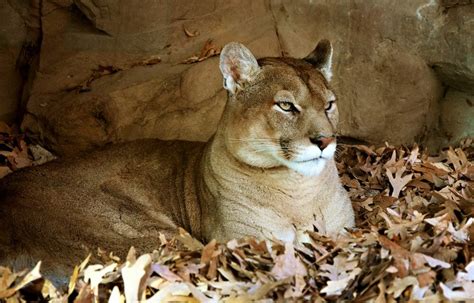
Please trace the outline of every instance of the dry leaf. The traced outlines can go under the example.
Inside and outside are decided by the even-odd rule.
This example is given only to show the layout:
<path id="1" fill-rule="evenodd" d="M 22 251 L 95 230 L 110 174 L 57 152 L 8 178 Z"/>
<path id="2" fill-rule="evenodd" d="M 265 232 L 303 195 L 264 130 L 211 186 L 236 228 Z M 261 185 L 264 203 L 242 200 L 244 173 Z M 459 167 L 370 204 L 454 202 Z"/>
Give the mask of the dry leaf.
<path id="1" fill-rule="evenodd" d="M 41 146 L 39 145 L 31 145 L 30 144 L 29 149 L 32 155 L 33 159 L 32 165 L 41 165 L 56 159 L 57 157 L 55 156 L 50 152 Z"/>
<path id="2" fill-rule="evenodd" d="M 179 235 L 177 236 L 177 240 L 178 240 L 185 246 L 190 250 L 201 250 L 204 246 L 203 244 L 196 239 L 191 236 L 188 232 L 181 228 L 179 228 Z"/>
<path id="3" fill-rule="evenodd" d="M 48 280 L 44 280 L 43 283 L 41 290 L 41 292 L 44 298 L 51 298 L 58 297 L 59 295 L 58 289 Z"/>
<path id="4" fill-rule="evenodd" d="M 0 166 L 0 179 L 11 173 L 12 171 L 9 167 L 5 166 Z"/>
<path id="5" fill-rule="evenodd" d="M 162 61 L 160 56 L 156 55 L 153 55 L 140 61 L 132 64 L 131 67 L 142 66 L 148 66 L 155 65 L 161 62 Z"/>
<path id="6" fill-rule="evenodd" d="M 195 63 L 199 61 L 199 56 L 195 56 L 197 55 L 193 56 L 192 56 L 188 58 L 181 63 L 185 64 L 188 64 Z"/>
<path id="7" fill-rule="evenodd" d="M 153 271 L 165 279 L 170 282 L 173 282 L 182 281 L 182 278 L 177 275 L 170 270 L 168 266 L 159 264 L 153 264 L 152 267 Z"/>
<path id="8" fill-rule="evenodd" d="M 123 297 L 120 292 L 119 288 L 116 286 L 115 286 L 112 291 L 108 301 L 110 303 L 121 303 L 125 302 Z"/>
<path id="9" fill-rule="evenodd" d="M 179 302 L 175 296 L 180 296 L 187 297 L 188 302 L 199 302 L 188 297 L 191 293 L 191 292 L 187 284 L 181 283 L 167 283 L 164 287 L 157 292 L 150 298 L 145 303 L 155 303 L 170 302 L 171 300 L 175 302 Z M 126 302 L 136 302 L 134 301 L 128 301 L 128 298 Z M 180 302 L 185 302 L 184 300 Z"/>
<path id="10" fill-rule="evenodd" d="M 408 163 L 412 165 L 415 163 L 420 162 L 422 162 L 418 159 L 419 157 L 419 148 L 420 147 L 416 146 L 411 150 L 410 155 L 407 160 L 407 164 Z"/>
<path id="11" fill-rule="evenodd" d="M 99 289 L 98 287 L 100 283 L 102 283 L 104 276 L 112 272 L 117 266 L 118 265 L 114 263 L 104 267 L 105 266 L 99 264 L 93 265 L 88 266 L 85 270 L 84 273 L 84 279 L 86 283 L 90 283 L 90 287 L 95 295 L 97 298 Z"/>
<path id="12" fill-rule="evenodd" d="M 398 198 L 400 193 L 405 186 L 410 182 L 413 176 L 413 174 L 408 174 L 403 177 L 402 176 L 402 175 L 406 170 L 404 166 L 403 168 L 397 170 L 394 176 L 387 168 L 387 176 L 393 189 L 391 195 L 393 197 Z"/>
<path id="13" fill-rule="evenodd" d="M 474 223 L 474 218 L 472 217 L 471 216 L 463 227 L 457 230 L 456 230 L 451 222 L 448 223 L 448 230 L 452 235 L 456 241 L 463 243 L 467 242 L 469 239 L 469 235 L 468 230 L 470 226 Z"/>
<path id="14" fill-rule="evenodd" d="M 124 291 L 125 297 L 127 302 L 134 302 L 144 299 L 144 292 L 146 284 L 146 279 L 144 282 L 143 278 L 147 279 L 149 275 L 151 262 L 152 260 L 151 255 L 146 254 L 141 256 L 134 262 L 127 261 L 125 265 L 121 270 L 124 283 Z"/>
<path id="15" fill-rule="evenodd" d="M 81 286 L 78 296 L 74 299 L 74 303 L 91 303 L 95 302 L 94 299 L 94 294 L 89 285 L 85 283 Z"/>
<path id="16" fill-rule="evenodd" d="M 284 279 L 290 277 L 297 276 L 295 275 L 303 276 L 307 276 L 307 271 L 305 267 L 301 261 L 295 257 L 295 251 L 293 245 L 290 243 L 285 243 L 285 250 L 284 254 L 277 256 L 275 260 L 275 264 L 271 271 L 271 273 L 275 278 L 280 279 Z"/>
<path id="17" fill-rule="evenodd" d="M 195 37 L 199 35 L 199 31 L 196 30 L 191 32 L 192 31 L 190 31 L 185 27 L 183 27 L 184 33 L 185 33 L 187 37 Z"/>
<path id="18" fill-rule="evenodd" d="M 397 278 L 393 281 L 392 285 L 388 288 L 387 293 L 392 294 L 393 294 L 394 298 L 398 298 L 407 287 L 412 286 L 418 285 L 418 281 L 415 277 L 411 276 L 409 276 L 401 279 Z"/>
<path id="19" fill-rule="evenodd" d="M 334 257 L 334 264 L 325 264 L 321 266 L 321 271 L 318 275 L 328 278 L 327 286 L 322 289 L 321 292 L 326 294 L 329 296 L 340 295 L 344 290 L 347 286 L 349 282 L 355 278 L 361 271 L 361 269 L 357 267 L 357 261 L 348 261 L 346 257 L 340 256 Z"/>
<path id="20" fill-rule="evenodd" d="M 424 258 L 430 267 L 434 268 L 437 267 L 445 268 L 449 268 L 452 266 L 448 263 L 435 258 L 425 255 L 423 255 Z"/>
<path id="21" fill-rule="evenodd" d="M 6 152 L 0 152 L 0 154 L 2 154 L 6 156 L 13 169 L 14 170 L 24 168 L 32 165 L 32 161 L 29 156 L 28 153 L 28 148 L 25 141 L 21 140 L 20 142 L 20 146 L 19 147 L 15 147 L 12 152 L 4 153 Z"/>
<path id="22" fill-rule="evenodd" d="M 206 245 L 202 250 L 201 259 L 201 263 L 204 264 L 208 264 L 211 260 L 213 256 L 213 254 L 216 248 L 217 241 L 214 239 Z"/>
<path id="23" fill-rule="evenodd" d="M 42 278 L 42 276 L 40 272 L 41 262 L 42 261 L 39 261 L 34 268 L 34 269 L 29 272 L 23 279 L 14 289 L 17 291 L 21 289 L 30 283 L 38 279 Z"/>
<path id="24" fill-rule="evenodd" d="M 213 40 L 212 39 L 208 39 L 205 44 L 202 48 L 199 54 L 200 55 L 194 55 L 188 58 L 181 63 L 187 64 L 199 62 L 203 61 L 213 56 L 216 56 L 220 54 L 221 48 L 218 47 L 213 44 Z"/>

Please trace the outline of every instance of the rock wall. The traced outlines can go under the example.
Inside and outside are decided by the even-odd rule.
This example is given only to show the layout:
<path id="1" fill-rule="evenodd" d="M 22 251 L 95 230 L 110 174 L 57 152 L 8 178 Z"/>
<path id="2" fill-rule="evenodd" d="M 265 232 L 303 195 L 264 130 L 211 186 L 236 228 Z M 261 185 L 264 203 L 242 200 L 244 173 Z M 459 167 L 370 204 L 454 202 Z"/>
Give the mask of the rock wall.
<path id="1" fill-rule="evenodd" d="M 474 6 L 466 1 L 446 1 L 426 0 L 392 1 L 388 0 L 374 1 L 340 1 L 321 0 L 305 2 L 301 1 L 296 7 L 293 1 L 274 1 L 279 33 L 283 51 L 291 55 L 302 56 L 313 46 L 315 40 L 325 36 L 335 42 L 336 52 L 335 89 L 339 92 L 341 119 L 340 130 L 342 134 L 374 142 L 410 143 L 414 141 L 427 141 L 431 144 L 454 143 L 464 135 L 474 136 L 473 124 L 460 121 L 455 125 L 445 119 L 440 126 L 437 120 L 447 114 L 453 116 L 446 100 L 441 101 L 447 90 L 467 92 L 466 98 L 471 99 L 474 80 L 474 60 L 473 56 Z M 472 112 L 472 106 L 458 102 L 458 106 Z M 448 140 L 445 133 L 454 132 Z"/>
<path id="2" fill-rule="evenodd" d="M 147 137 L 206 141 L 214 131 L 226 100 L 216 56 L 195 64 L 181 64 L 185 59 L 199 52 L 209 38 L 220 47 L 231 40 L 245 43 L 257 56 L 305 56 L 321 38 L 330 38 L 335 45 L 334 86 L 338 94 L 341 119 L 340 134 L 372 142 L 411 143 L 415 141 L 433 145 L 454 143 L 467 136 L 474 136 L 472 117 L 474 66 L 472 39 L 474 8 L 471 0 L 338 1 L 330 0 L 205 1 L 107 0 L 11 0 L 1 7 L 0 36 L 0 66 L 7 71 L 8 77 L 0 79 L 0 96 L 10 104 L 0 106 L 0 117 L 12 114 L 18 103 L 24 111 L 22 127 L 59 154 L 73 153 L 109 143 Z M 36 52 L 22 52 L 26 45 L 34 45 L 34 40 L 41 43 Z M 30 68 L 22 75 L 17 61 Z M 191 33 L 198 31 L 199 35 L 189 38 L 184 29 Z"/>
<path id="3" fill-rule="evenodd" d="M 1 75 L 0 80 L 0 121 L 4 121 L 11 122 L 23 115 L 23 108 L 22 103 L 25 104 L 29 97 L 29 89 L 28 78 L 33 79 L 36 73 L 36 62 L 40 48 L 41 39 L 40 12 L 40 0 L 0 0 L 0 71 Z"/>
<path id="4" fill-rule="evenodd" d="M 21 93 L 22 83 L 20 72 L 16 67 L 17 59 L 20 55 L 21 50 L 26 37 L 26 28 L 20 13 L 11 6 L 6 3 L 6 0 L 2 0 L 2 5 L 0 5 L 0 70 L 1 74 L 0 81 L 0 120 L 12 120 L 15 116 L 17 108 L 19 97 Z"/>

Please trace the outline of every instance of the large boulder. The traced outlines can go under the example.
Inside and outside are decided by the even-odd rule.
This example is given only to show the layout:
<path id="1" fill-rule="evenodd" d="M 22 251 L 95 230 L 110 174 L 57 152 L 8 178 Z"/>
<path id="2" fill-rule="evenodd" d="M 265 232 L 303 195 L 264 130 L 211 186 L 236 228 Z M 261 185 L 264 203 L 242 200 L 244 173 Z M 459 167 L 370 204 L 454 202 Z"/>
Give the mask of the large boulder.
<path id="1" fill-rule="evenodd" d="M 446 95 L 441 102 L 440 111 L 440 120 L 441 124 L 440 135 L 442 145 L 451 145 L 459 143 L 464 138 L 474 138 L 474 98 L 471 94 L 453 89 L 449 89 Z"/>
<path id="2" fill-rule="evenodd" d="M 474 41 L 472 37 L 474 30 L 474 0 L 468 5 L 465 4 L 470 0 L 452 0 L 450 1 L 445 1 L 445 6 L 439 7 L 433 12 L 434 16 L 425 21 L 428 27 L 426 34 L 428 38 L 419 41 L 419 49 L 428 63 L 438 74 L 445 85 L 460 91 L 465 91 L 474 94 Z"/>
<path id="3" fill-rule="evenodd" d="M 27 29 L 24 20 L 19 12 L 5 0 L 0 7 L 0 65 L 1 69 L 0 86 L 0 120 L 11 122 L 15 117 L 23 83 L 19 69 L 17 67 L 17 60 L 23 47 L 27 34 Z"/>
<path id="4" fill-rule="evenodd" d="M 335 46 L 333 85 L 338 96 L 341 120 L 339 133 L 374 143 L 428 143 L 434 146 L 447 143 L 456 143 L 463 136 L 472 134 L 472 123 L 453 123 L 441 116 L 456 117 L 458 112 L 469 112 L 469 102 L 453 101 L 463 99 L 446 96 L 446 92 L 472 100 L 474 67 L 472 38 L 474 10 L 471 0 L 355 1 L 314 0 L 224 1 L 176 1 L 168 2 L 145 0 L 134 6 L 128 0 L 44 0 L 40 2 L 42 41 L 36 72 L 23 90 L 28 100 L 22 126 L 29 132 L 47 144 L 49 148 L 61 154 L 73 153 L 110 143 L 148 137 L 205 141 L 214 131 L 226 100 L 216 56 L 196 64 L 181 64 L 189 57 L 198 53 L 208 39 L 212 39 L 215 46 L 221 46 L 230 41 L 239 41 L 247 45 L 258 57 L 285 55 L 299 57 L 307 55 L 321 38 L 329 38 Z M 7 88 L 0 91 L 18 95 L 15 84 L 0 84 Z M 185 33 L 185 28 L 190 34 L 199 30 L 199 35 L 190 38 Z M 9 60 L 9 70 L 13 72 L 13 61 Z"/>
<path id="5" fill-rule="evenodd" d="M 108 143 L 147 137 L 206 141 L 214 132 L 226 99 L 216 57 L 194 64 L 181 64 L 187 58 L 197 54 L 208 39 L 213 39 L 214 46 L 222 46 L 228 42 L 236 40 L 241 41 L 251 47 L 257 56 L 279 56 L 280 50 L 273 17 L 267 4 L 259 1 L 230 1 L 216 3 L 196 1 L 182 1 L 166 3 L 153 1 L 141 1 L 140 5 L 130 5 L 129 1 L 92 1 L 78 0 L 73 3 L 48 1 L 49 12 L 42 17 L 43 41 L 39 69 L 32 88 L 23 127 L 45 141 L 50 148 L 61 154 L 72 153 Z M 185 27 L 191 34 L 199 30 L 199 35 L 189 38 L 184 31 Z M 150 66 L 143 62 L 154 62 Z"/>
<path id="6" fill-rule="evenodd" d="M 328 38 L 335 42 L 335 78 L 334 85 L 339 96 L 341 118 L 340 133 L 373 142 L 409 143 L 422 140 L 439 135 L 438 128 L 439 103 L 447 86 L 466 90 L 473 88 L 473 70 L 474 66 L 472 41 L 473 23 L 468 21 L 474 17 L 472 5 L 463 5 L 445 1 L 444 6 L 440 6 L 437 1 L 424 0 L 400 1 L 383 0 L 379 1 L 296 1 L 284 0 L 275 2 L 274 9 L 278 23 L 278 31 L 284 53 L 299 56 L 303 55 L 314 46 L 315 41 L 322 38 Z"/>
<path id="7" fill-rule="evenodd" d="M 474 110 L 472 101 L 474 100 L 474 43 L 472 36 L 474 29 L 474 0 L 442 0 L 440 6 L 432 5 L 425 8 L 423 18 L 426 25 L 425 34 L 426 39 L 420 39 L 417 43 L 417 48 L 428 64 L 436 73 L 439 79 L 443 82 L 444 96 L 439 103 L 439 125 L 436 131 L 437 136 L 431 136 L 431 142 L 437 146 L 456 145 L 465 137 L 474 137 Z"/>

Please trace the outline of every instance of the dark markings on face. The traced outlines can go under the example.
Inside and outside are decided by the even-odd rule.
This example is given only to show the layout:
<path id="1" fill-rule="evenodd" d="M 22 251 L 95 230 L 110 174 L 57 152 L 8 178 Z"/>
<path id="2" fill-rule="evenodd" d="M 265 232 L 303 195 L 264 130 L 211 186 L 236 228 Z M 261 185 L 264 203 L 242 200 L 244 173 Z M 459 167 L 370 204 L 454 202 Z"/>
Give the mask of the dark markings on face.
<path id="1" fill-rule="evenodd" d="M 302 60 L 287 58 L 264 58 L 258 60 L 263 72 L 259 74 L 255 80 L 247 84 L 243 90 L 238 90 L 227 105 L 237 111 L 239 115 L 232 115 L 232 120 L 237 130 L 244 125 L 253 125 L 256 117 L 267 123 L 266 127 L 257 127 L 258 131 L 254 134 L 256 138 L 271 138 L 277 144 L 281 158 L 291 161 L 298 153 L 298 147 L 311 145 L 309 138 L 317 136 L 323 133 L 332 135 L 335 128 L 331 120 L 326 114 L 324 109 L 327 104 L 326 95 L 330 89 L 328 83 L 322 74 L 310 64 Z M 289 91 L 296 100 L 290 100 L 303 109 L 298 113 L 292 114 L 280 113 L 273 109 L 275 105 L 275 94 L 281 90 Z"/>
<path id="2" fill-rule="evenodd" d="M 290 160 L 292 156 L 292 153 L 289 146 L 290 144 L 290 140 L 288 139 L 280 138 L 279 143 L 280 143 L 280 147 L 286 160 Z"/>
<path id="3" fill-rule="evenodd" d="M 327 80 L 314 66 L 303 60 L 291 58 L 263 58 L 258 61 L 262 66 L 268 65 L 273 66 L 289 67 L 296 75 L 307 87 L 311 96 L 309 100 L 313 100 L 311 107 L 316 108 L 320 110 L 324 110 L 328 104 L 326 97 L 325 92 L 329 91 L 334 94 Z M 337 122 L 337 118 L 327 116 L 329 124 L 325 126 L 321 125 L 318 127 L 320 132 L 335 132 Z M 285 89 L 292 91 L 292 88 L 289 87 Z"/>

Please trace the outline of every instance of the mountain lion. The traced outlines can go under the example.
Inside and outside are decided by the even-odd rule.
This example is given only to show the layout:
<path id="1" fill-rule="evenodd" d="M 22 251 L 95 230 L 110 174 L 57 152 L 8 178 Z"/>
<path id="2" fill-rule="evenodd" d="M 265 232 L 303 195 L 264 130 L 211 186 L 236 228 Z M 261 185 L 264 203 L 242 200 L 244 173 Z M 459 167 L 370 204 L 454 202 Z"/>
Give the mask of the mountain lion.
<path id="1" fill-rule="evenodd" d="M 354 216 L 350 201 L 339 180 L 333 158 L 336 148 L 335 132 L 338 115 L 335 96 L 328 84 L 331 77 L 332 45 L 323 39 L 305 59 L 283 58 L 264 58 L 257 61 L 248 49 L 239 43 L 226 44 L 220 56 L 220 67 L 229 96 L 227 104 L 215 135 L 206 143 L 163 141 L 151 139 L 118 144 L 71 159 L 57 161 L 15 173 L 0 182 L 0 264 L 23 264 L 41 259 L 45 265 L 59 272 L 78 262 L 90 251 L 100 247 L 122 254 L 132 245 L 143 250 L 150 250 L 157 247 L 160 232 L 172 236 L 180 226 L 196 237 L 207 241 L 214 238 L 223 241 L 248 235 L 259 237 L 273 237 L 288 241 L 298 240 L 304 230 L 312 228 L 315 223 L 323 233 L 335 235 L 354 224 Z"/>

